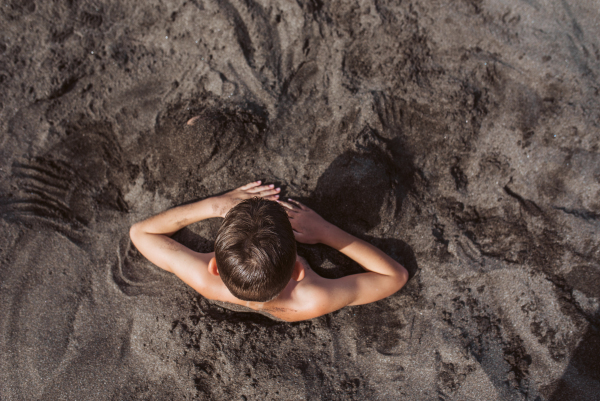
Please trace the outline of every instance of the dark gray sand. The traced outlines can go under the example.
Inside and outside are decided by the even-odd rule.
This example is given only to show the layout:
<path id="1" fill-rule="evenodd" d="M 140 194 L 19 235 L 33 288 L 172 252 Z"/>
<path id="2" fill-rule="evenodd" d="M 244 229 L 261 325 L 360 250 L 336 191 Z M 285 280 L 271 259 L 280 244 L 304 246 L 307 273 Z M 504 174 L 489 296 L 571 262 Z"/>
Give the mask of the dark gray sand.
<path id="1" fill-rule="evenodd" d="M 79 1 L 5 0 L 0 9 L 0 400 L 600 400 L 600 8 L 596 1 L 535 0 L 385 1 L 360 2 L 219 0 Z M 145 261 L 129 243 L 129 225 L 170 207 L 231 189 L 256 179 L 281 184 L 285 195 L 297 197 L 343 228 L 378 245 L 407 266 L 413 275 L 408 285 L 392 297 L 370 305 L 351 307 L 311 321 L 289 324 L 211 304 L 175 278 Z M 337 277 L 360 269 L 322 246 L 303 246 L 299 252 L 324 276 Z M 202 222 L 176 235 L 195 250 L 211 251 L 220 220 Z M 185 122 L 200 115 L 193 127 Z"/>

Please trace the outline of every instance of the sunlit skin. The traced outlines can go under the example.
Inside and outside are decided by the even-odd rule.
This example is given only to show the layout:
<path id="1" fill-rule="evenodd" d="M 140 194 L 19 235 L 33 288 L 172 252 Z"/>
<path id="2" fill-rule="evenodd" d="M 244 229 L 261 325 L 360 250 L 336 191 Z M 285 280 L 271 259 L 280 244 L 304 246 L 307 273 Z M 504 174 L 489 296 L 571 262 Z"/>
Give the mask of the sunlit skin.
<path id="1" fill-rule="evenodd" d="M 279 200 L 279 188 L 256 181 L 219 196 L 208 198 L 194 203 L 173 208 L 133 225 L 130 230 L 130 236 L 133 243 L 146 258 L 159 267 L 174 274 L 204 297 L 245 306 L 257 310 L 261 310 L 286 321 L 296 321 L 314 318 L 337 310 L 349 305 L 358 305 L 374 302 L 392 295 L 405 285 L 408 279 L 407 270 L 379 249 L 351 235 L 325 220 L 311 209 L 292 199 L 285 201 Z M 241 201 L 256 196 L 278 202 L 286 208 L 297 241 L 306 244 L 322 243 L 339 251 L 361 265 L 367 272 L 336 279 L 326 279 L 315 273 L 301 257 L 297 256 L 292 278 L 287 286 L 275 299 L 264 303 L 243 301 L 233 296 L 221 280 L 214 253 L 198 253 L 170 238 L 174 233 L 188 225 L 210 218 L 224 217 L 231 208 Z"/>

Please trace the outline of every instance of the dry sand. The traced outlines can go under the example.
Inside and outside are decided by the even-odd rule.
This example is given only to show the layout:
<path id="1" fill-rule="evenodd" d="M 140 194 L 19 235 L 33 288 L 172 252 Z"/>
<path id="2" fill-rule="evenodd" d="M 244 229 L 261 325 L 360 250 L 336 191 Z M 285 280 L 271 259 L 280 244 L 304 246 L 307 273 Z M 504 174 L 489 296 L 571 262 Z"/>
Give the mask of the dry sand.
<path id="1" fill-rule="evenodd" d="M 0 397 L 5 400 L 558 400 L 600 400 L 600 13 L 597 0 L 313 1 L 220 0 L 74 1 L 5 0 L 0 7 Z M 145 261 L 129 243 L 128 226 L 166 208 L 228 190 L 257 178 L 283 185 L 285 195 L 297 197 L 342 227 L 378 245 L 408 266 L 414 275 L 408 285 L 392 297 L 370 305 L 351 307 L 311 321 L 286 324 L 255 314 L 234 312 L 209 303 L 175 278 Z M 310 246 L 300 251 L 320 274 L 333 278 L 359 269 L 322 246 Z M 178 234 L 179 240 L 198 250 L 211 251 L 219 220 L 202 222 Z M 185 124 L 193 116 L 201 116 L 193 127 Z"/>

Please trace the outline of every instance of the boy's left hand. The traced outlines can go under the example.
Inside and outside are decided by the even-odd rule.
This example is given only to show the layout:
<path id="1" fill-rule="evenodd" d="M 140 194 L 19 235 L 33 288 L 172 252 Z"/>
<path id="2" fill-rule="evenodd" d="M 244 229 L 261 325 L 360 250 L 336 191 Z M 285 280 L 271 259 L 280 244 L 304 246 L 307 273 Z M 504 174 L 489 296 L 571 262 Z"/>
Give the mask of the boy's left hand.
<path id="1" fill-rule="evenodd" d="M 245 185 L 234 190 L 214 198 L 213 208 L 220 217 L 225 217 L 229 210 L 242 201 L 254 197 L 259 197 L 270 200 L 276 201 L 279 197 L 280 188 L 275 188 L 273 184 L 267 185 L 261 185 L 261 181 L 257 181 Z"/>
<path id="2" fill-rule="evenodd" d="M 334 226 L 326 221 L 326 220 L 311 209 L 297 201 L 288 198 L 288 202 L 280 201 L 278 202 L 285 207 L 296 239 L 298 242 L 306 244 L 314 244 L 323 242 L 323 236 L 327 236 L 327 230 Z"/>

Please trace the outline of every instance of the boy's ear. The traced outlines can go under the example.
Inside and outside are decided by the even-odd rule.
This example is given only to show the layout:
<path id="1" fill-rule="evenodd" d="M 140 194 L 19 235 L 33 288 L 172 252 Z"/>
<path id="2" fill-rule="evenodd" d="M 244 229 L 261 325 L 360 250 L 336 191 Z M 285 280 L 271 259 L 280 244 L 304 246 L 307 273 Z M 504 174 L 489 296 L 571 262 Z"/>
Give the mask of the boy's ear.
<path id="1" fill-rule="evenodd" d="M 217 266 L 215 257 L 211 258 L 208 264 L 208 269 L 209 273 L 215 276 L 219 276 L 218 268 Z"/>
<path id="2" fill-rule="evenodd" d="M 294 269 L 292 275 L 292 279 L 295 281 L 299 282 L 303 280 L 305 276 L 305 269 L 303 264 L 298 260 L 295 262 Z"/>

